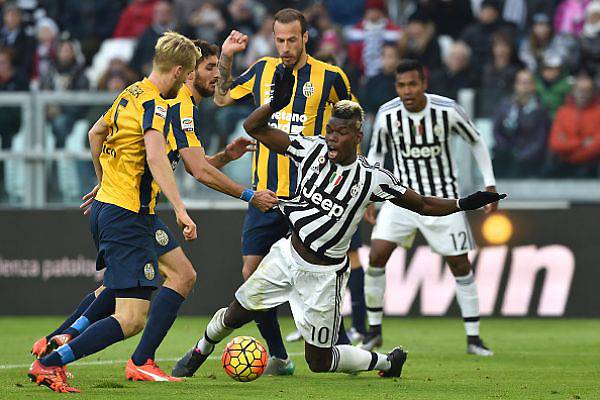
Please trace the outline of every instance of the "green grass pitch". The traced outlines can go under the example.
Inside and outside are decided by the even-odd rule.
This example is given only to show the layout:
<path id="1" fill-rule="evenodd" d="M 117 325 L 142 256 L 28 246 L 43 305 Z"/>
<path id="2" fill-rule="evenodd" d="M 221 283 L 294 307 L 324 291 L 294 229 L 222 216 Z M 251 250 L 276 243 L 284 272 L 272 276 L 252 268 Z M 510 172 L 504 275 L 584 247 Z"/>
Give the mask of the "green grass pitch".
<path id="1" fill-rule="evenodd" d="M 69 383 L 82 390 L 82 394 L 58 395 L 29 381 L 26 374 L 31 358 L 28 352 L 33 341 L 60 323 L 59 317 L 23 318 L 2 317 L 0 323 L 0 399 L 33 399 L 54 398 L 109 399 L 247 399 L 533 399 L 600 399 L 600 321 L 573 319 L 488 319 L 482 320 L 482 336 L 497 354 L 492 358 L 482 358 L 466 355 L 462 323 L 456 318 L 389 318 L 384 321 L 386 349 L 401 343 L 410 353 L 401 379 L 381 379 L 373 372 L 353 376 L 344 374 L 314 374 L 309 371 L 303 359 L 303 344 L 294 343 L 287 346 L 298 368 L 293 377 L 262 377 L 251 383 L 238 383 L 226 376 L 217 359 L 210 359 L 195 376 L 182 383 L 149 383 L 127 382 L 124 377 L 124 365 L 139 339 L 133 338 L 73 364 L 69 369 L 75 376 Z M 177 320 L 157 354 L 159 365 L 169 372 L 178 356 L 182 355 L 195 341 L 207 322 L 206 318 L 183 317 Z M 235 333 L 259 336 L 254 326 L 248 325 Z M 288 317 L 281 320 L 284 333 L 291 330 L 292 322 Z M 220 349 L 214 353 L 220 356 Z"/>

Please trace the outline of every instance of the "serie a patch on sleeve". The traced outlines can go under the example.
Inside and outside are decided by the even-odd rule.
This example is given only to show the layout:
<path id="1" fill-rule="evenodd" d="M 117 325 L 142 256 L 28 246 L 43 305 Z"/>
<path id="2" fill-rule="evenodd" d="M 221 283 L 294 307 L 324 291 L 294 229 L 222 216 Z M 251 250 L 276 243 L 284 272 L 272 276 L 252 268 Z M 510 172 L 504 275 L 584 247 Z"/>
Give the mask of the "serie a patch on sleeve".
<path id="1" fill-rule="evenodd" d="M 193 132 L 194 130 L 193 118 L 183 118 L 181 121 L 181 126 L 183 131 L 189 132 Z"/>
<path id="2" fill-rule="evenodd" d="M 164 119 L 165 117 L 166 119 L 167 111 L 164 107 L 163 107 L 159 105 L 155 107 L 155 115 L 156 115 Z"/>

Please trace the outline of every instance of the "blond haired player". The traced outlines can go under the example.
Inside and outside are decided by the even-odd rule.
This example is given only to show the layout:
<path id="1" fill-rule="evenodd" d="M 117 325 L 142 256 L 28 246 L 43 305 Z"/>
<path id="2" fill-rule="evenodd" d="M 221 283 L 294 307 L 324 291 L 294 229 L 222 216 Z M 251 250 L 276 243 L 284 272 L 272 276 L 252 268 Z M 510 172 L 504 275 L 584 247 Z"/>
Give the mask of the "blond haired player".
<path id="1" fill-rule="evenodd" d="M 165 286 L 159 291 L 150 310 L 151 292 L 158 287 L 158 258 L 154 242 L 154 226 L 161 223 L 154 212 L 159 191 L 163 192 L 172 205 L 185 239 L 194 240 L 197 236 L 195 223 L 188 215 L 179 193 L 167 154 L 164 134 L 168 107 L 166 99 L 175 97 L 188 76 L 195 68 L 201 56 L 200 52 L 192 41 L 177 33 L 167 32 L 157 41 L 152 71 L 149 77 L 126 88 L 117 98 L 111 107 L 95 124 L 89 132 L 90 147 L 97 177 L 99 182 L 91 209 L 91 232 L 98 249 L 97 268 L 106 268 L 103 285 L 115 291 L 115 313 L 92 324 L 80 336 L 32 364 L 28 376 L 39 385 L 44 385 L 57 392 L 78 392 L 68 385 L 64 368 L 68 363 L 97 352 L 117 342 L 137 334 L 142 330 L 148 317 L 148 329 L 152 334 L 143 336 L 139 346 L 146 352 L 153 352 L 165 336 L 173 321 L 183 296 Z M 138 374 L 163 378 L 158 380 L 174 380 L 158 368 L 151 358 L 142 365 L 138 365 L 133 378 Z M 175 254 L 167 253 L 170 257 L 161 257 L 161 263 L 173 264 L 191 263 L 180 250 Z M 130 377 L 130 367 L 135 364 L 129 360 L 126 373 Z"/>

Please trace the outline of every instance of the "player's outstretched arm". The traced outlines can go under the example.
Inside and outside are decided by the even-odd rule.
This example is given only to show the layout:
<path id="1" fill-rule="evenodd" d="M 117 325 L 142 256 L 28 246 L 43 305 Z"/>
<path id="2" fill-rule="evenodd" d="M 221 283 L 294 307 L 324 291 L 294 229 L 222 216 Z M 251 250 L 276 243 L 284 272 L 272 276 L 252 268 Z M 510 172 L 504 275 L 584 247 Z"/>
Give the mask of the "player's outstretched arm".
<path id="1" fill-rule="evenodd" d="M 263 190 L 254 192 L 235 182 L 212 165 L 206 158 L 204 151 L 202 147 L 189 147 L 180 149 L 180 153 L 182 157 L 187 172 L 200 182 L 213 189 L 239 199 L 245 200 L 263 212 L 270 210 L 277 204 L 277 197 L 271 190 Z"/>
<path id="2" fill-rule="evenodd" d="M 176 214 L 178 224 L 183 230 L 184 238 L 189 241 L 197 239 L 196 226 L 194 222 L 188 215 L 184 204 L 180 196 L 172 169 L 166 154 L 166 145 L 164 135 L 155 129 L 148 129 L 144 135 L 144 141 L 146 149 L 146 160 L 153 177 L 173 207 Z"/>
<path id="3" fill-rule="evenodd" d="M 238 137 L 227 145 L 225 149 L 212 156 L 206 156 L 206 160 L 214 167 L 218 169 L 222 168 L 230 162 L 238 159 L 248 152 L 254 152 L 256 148 L 256 142 L 244 137 Z"/>
<path id="4" fill-rule="evenodd" d="M 459 211 L 474 210 L 483 207 L 488 204 L 495 202 L 506 197 L 506 194 L 500 194 L 493 192 L 485 192 L 479 191 L 461 199 L 447 199 L 435 197 L 422 196 L 410 189 L 406 189 L 406 192 L 401 196 L 390 200 L 393 204 L 410 210 L 422 215 L 435 216 L 445 216 Z"/>
<path id="5" fill-rule="evenodd" d="M 273 93 L 271 101 L 253 111 L 244 123 L 244 128 L 248 134 L 265 145 L 272 151 L 282 154 L 286 152 L 291 142 L 287 133 L 279 129 L 269 126 L 268 122 L 272 114 L 282 109 L 288 105 L 291 99 L 294 85 L 294 77 L 290 68 L 286 68 L 276 73 L 273 84 Z"/>
<path id="6" fill-rule="evenodd" d="M 235 54 L 245 50 L 248 42 L 248 37 L 240 32 L 233 30 L 223 43 L 218 65 L 220 75 L 218 79 L 217 86 L 213 100 L 215 104 L 221 107 L 232 104 L 234 100 L 231 96 L 230 91 L 233 81 L 231 74 L 232 65 Z"/>

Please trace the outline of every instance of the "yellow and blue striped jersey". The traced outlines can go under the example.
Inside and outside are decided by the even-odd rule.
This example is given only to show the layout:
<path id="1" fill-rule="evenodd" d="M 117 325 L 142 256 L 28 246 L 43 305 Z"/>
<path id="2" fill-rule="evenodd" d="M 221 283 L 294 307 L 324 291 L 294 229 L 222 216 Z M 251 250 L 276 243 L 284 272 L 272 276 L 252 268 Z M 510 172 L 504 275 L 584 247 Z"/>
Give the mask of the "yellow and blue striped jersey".
<path id="1" fill-rule="evenodd" d="M 103 146 L 100 157 L 103 173 L 102 181 L 96 199 L 103 202 L 110 203 L 140 214 L 153 214 L 159 190 L 158 184 L 154 181 L 146 160 L 146 151 L 144 141 L 144 135 L 147 130 L 152 129 L 165 133 L 168 105 L 156 86 L 146 78 L 144 79 L 129 86 L 118 96 L 103 118 L 109 127 L 109 134 Z"/>
<path id="2" fill-rule="evenodd" d="M 175 170 L 180 159 L 179 149 L 190 147 L 202 147 L 198 130 L 199 126 L 199 113 L 192 94 L 191 90 L 184 84 L 175 99 L 168 100 L 169 107 L 167 119 L 167 134 L 166 138 L 167 144 L 167 154 L 173 170 Z"/>
<path id="3" fill-rule="evenodd" d="M 301 134 L 305 136 L 324 135 L 326 126 L 332 111 L 332 105 L 337 101 L 351 98 L 351 90 L 347 76 L 340 68 L 315 59 L 309 56 L 306 65 L 294 71 L 295 81 L 294 93 L 290 104 L 280 111 L 273 114 L 269 124 L 291 134 Z M 261 143 L 254 154 L 253 167 L 253 185 L 256 190 L 269 189 L 282 197 L 292 196 L 295 190 L 297 170 L 294 164 L 285 156 L 271 152 Z M 233 99 L 237 100 L 251 95 L 257 107 L 270 101 L 274 76 L 277 69 L 283 67 L 280 58 L 265 57 L 260 59 L 234 81 L 230 94 Z"/>

